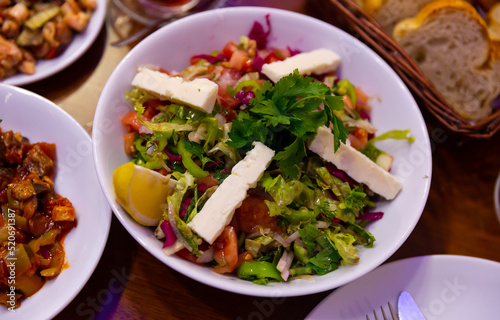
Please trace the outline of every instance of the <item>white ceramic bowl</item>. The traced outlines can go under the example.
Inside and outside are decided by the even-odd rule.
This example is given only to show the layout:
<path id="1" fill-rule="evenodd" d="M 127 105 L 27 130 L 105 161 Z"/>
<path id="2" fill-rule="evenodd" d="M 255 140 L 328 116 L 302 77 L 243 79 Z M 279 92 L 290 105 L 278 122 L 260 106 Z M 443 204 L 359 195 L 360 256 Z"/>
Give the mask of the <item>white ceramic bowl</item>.
<path id="1" fill-rule="evenodd" d="M 77 226 L 69 232 L 64 241 L 66 261 L 70 267 L 63 270 L 59 276 L 49 281 L 36 293 L 22 302 L 21 307 L 12 312 L 0 305 L 0 320 L 17 319 L 50 319 L 59 313 L 80 291 L 92 274 L 103 252 L 109 231 L 111 219 L 111 211 L 98 182 L 92 157 L 92 150 L 90 136 L 72 117 L 50 101 L 26 90 L 8 85 L 0 84 L 0 115 L 2 131 L 12 130 L 20 133 L 29 139 L 31 143 L 38 142 L 56 143 L 56 170 L 54 178 L 55 191 L 71 201 L 76 210 Z"/>
<path id="2" fill-rule="evenodd" d="M 36 72 L 32 75 L 30 75 L 19 73 L 0 81 L 5 84 L 20 86 L 29 84 L 46 78 L 57 73 L 67 67 L 74 62 L 84 54 L 94 42 L 102 28 L 106 16 L 107 2 L 106 0 L 96 0 L 97 4 L 96 10 L 94 11 L 87 27 L 83 32 L 75 35 L 72 41 L 61 55 L 55 58 L 47 60 L 38 60 L 35 67 Z"/>
<path id="3" fill-rule="evenodd" d="M 331 289 L 345 284 L 369 272 L 386 260 L 400 247 L 412 231 L 422 213 L 428 194 L 431 177 L 431 153 L 429 140 L 424 122 L 417 105 L 402 81 L 385 62 L 367 47 L 348 34 L 328 24 L 304 15 L 276 9 L 252 7 L 235 7 L 204 12 L 182 19 L 159 30 L 137 45 L 121 62 L 110 77 L 101 94 L 96 111 L 93 133 L 95 162 L 99 179 L 116 216 L 132 236 L 153 255 L 170 267 L 189 277 L 211 286 L 237 293 L 259 296 L 293 296 L 310 294 Z M 389 141 L 379 144 L 396 157 L 392 171 L 403 182 L 403 190 L 394 201 L 378 203 L 377 209 L 385 212 L 384 218 L 367 227 L 378 238 L 372 249 L 360 248 L 360 261 L 356 266 L 343 267 L 324 276 L 317 276 L 314 281 L 298 280 L 286 283 L 274 283 L 262 286 L 233 277 L 218 275 L 207 268 L 196 265 L 175 256 L 165 256 L 161 250 L 162 243 L 153 236 L 152 230 L 138 225 L 116 201 L 112 181 L 113 169 L 131 160 L 124 154 L 122 134 L 126 132 L 120 121 L 120 117 L 131 108 L 125 98 L 125 92 L 131 90 L 131 81 L 139 64 L 156 64 L 167 70 L 181 70 L 188 66 L 190 57 L 197 54 L 220 50 L 229 39 L 238 42 L 241 35 L 247 35 L 256 19 L 264 24 L 266 14 L 270 14 L 272 29 L 269 46 L 289 47 L 305 51 L 325 47 L 335 51 L 341 55 L 342 61 L 339 71 L 342 77 L 363 88 L 369 95 L 374 96 L 372 118 L 375 125 L 382 132 L 393 129 L 410 129 L 417 140 L 412 145 L 402 141 Z"/>

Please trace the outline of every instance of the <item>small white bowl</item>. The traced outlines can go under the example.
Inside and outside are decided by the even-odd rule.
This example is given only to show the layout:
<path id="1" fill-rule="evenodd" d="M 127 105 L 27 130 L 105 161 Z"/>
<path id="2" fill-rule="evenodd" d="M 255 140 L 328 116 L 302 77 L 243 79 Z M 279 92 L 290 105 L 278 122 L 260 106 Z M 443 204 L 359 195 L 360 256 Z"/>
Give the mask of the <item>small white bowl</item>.
<path id="1" fill-rule="evenodd" d="M 83 32 L 76 34 L 71 42 L 61 55 L 52 59 L 38 59 L 35 68 L 35 74 L 31 75 L 19 73 L 10 77 L 0 80 L 1 83 L 19 86 L 26 85 L 46 78 L 55 74 L 72 64 L 86 52 L 94 42 L 102 28 L 105 19 L 107 8 L 107 1 L 103 0 L 96 0 L 97 6 L 91 17 L 89 23 Z"/>
<path id="2" fill-rule="evenodd" d="M 427 199 L 431 177 L 431 153 L 430 144 L 424 121 L 418 107 L 409 91 L 393 70 L 369 48 L 348 34 L 326 23 L 307 16 L 284 10 L 258 7 L 236 7 L 209 11 L 186 17 L 159 30 L 137 45 L 121 62 L 110 77 L 101 94 L 96 111 L 93 130 L 94 156 L 99 180 L 116 216 L 132 236 L 149 252 L 170 267 L 185 275 L 201 282 L 227 291 L 256 296 L 295 296 L 315 293 L 332 289 L 356 279 L 377 267 L 393 254 L 403 243 L 412 231 L 420 217 Z M 335 50 L 342 58 L 339 74 L 364 89 L 370 96 L 374 96 L 372 118 L 374 125 L 382 132 L 394 129 L 410 129 L 417 140 L 412 145 L 402 141 L 387 141 L 379 145 L 396 158 L 391 172 L 402 181 L 403 190 L 393 202 L 378 202 L 376 210 L 385 211 L 384 219 L 371 224 L 368 228 L 375 236 L 377 240 L 371 249 L 360 248 L 360 262 L 353 266 L 344 266 L 324 276 L 315 276 L 314 281 L 296 280 L 286 283 L 273 283 L 266 285 L 258 285 L 233 277 L 216 274 L 207 267 L 198 266 L 175 256 L 165 256 L 161 249 L 162 243 L 153 236 L 152 229 L 143 227 L 136 223 L 117 202 L 112 183 L 112 174 L 115 168 L 129 161 L 129 157 L 124 153 L 122 136 L 126 131 L 119 119 L 132 108 L 125 98 L 125 92 L 131 90 L 131 81 L 139 65 L 156 64 L 167 70 L 180 71 L 187 67 L 191 56 L 222 49 L 225 43 L 231 40 L 238 42 L 241 35 L 247 35 L 256 19 L 265 26 L 265 16 L 269 13 L 272 29 L 269 46 L 280 48 L 288 47 L 305 51 L 323 47 Z"/>
<path id="3" fill-rule="evenodd" d="M 64 246 L 68 268 L 64 269 L 58 277 L 49 281 L 34 295 L 22 301 L 21 306 L 13 312 L 0 305 L 0 320 L 19 319 L 50 319 L 57 315 L 78 294 L 92 274 L 99 261 L 107 240 L 111 221 L 111 211 L 98 182 L 92 157 L 92 143 L 89 135 L 72 117 L 50 101 L 26 90 L 8 85 L 0 84 L 0 115 L 2 131 L 19 132 L 32 143 L 39 142 L 56 143 L 56 171 L 54 177 L 55 191 L 71 201 L 76 210 L 77 226 L 69 232 L 64 241 Z"/>

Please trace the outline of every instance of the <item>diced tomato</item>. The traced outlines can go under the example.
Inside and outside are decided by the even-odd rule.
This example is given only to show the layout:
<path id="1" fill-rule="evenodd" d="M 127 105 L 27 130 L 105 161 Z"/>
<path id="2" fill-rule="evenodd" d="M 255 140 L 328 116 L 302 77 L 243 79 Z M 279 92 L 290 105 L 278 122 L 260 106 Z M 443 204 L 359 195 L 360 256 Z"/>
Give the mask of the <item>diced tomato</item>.
<path id="1" fill-rule="evenodd" d="M 162 106 L 164 105 L 162 101 L 158 99 L 150 99 L 143 103 L 143 105 L 145 108 L 145 110 L 141 117 L 144 121 L 151 121 L 152 118 L 158 113 L 157 108 L 158 106 Z"/>
<path id="2" fill-rule="evenodd" d="M 236 210 L 231 223 L 236 229 L 246 233 L 258 230 L 260 228 L 278 229 L 276 217 L 269 216 L 269 210 L 265 202 L 263 197 L 256 195 L 249 195 L 243 202 L 241 206 Z"/>
<path id="3" fill-rule="evenodd" d="M 366 146 L 368 139 L 368 135 L 366 130 L 361 128 L 356 128 L 355 130 L 351 132 L 354 135 Z"/>
<path id="4" fill-rule="evenodd" d="M 349 109 L 350 110 L 354 110 L 354 107 L 352 102 L 348 95 L 343 95 L 343 97 L 342 97 L 345 107 Z"/>
<path id="5" fill-rule="evenodd" d="M 248 53 L 242 50 L 235 50 L 232 55 L 230 59 L 228 64 L 229 68 L 235 69 L 241 71 L 246 71 L 251 67 L 252 59 L 248 57 Z"/>
<path id="6" fill-rule="evenodd" d="M 364 111 L 366 112 L 371 111 L 371 107 L 368 103 L 369 98 L 363 90 L 358 87 L 355 87 L 356 96 L 357 96 L 356 110 L 360 111 Z"/>
<path id="7" fill-rule="evenodd" d="M 171 74 L 166 70 L 160 67 L 158 70 L 159 72 L 169 75 Z"/>
<path id="8" fill-rule="evenodd" d="M 226 90 L 226 89 L 219 85 L 218 92 L 220 103 L 226 108 L 230 110 L 233 109 L 240 104 L 240 101 L 230 95 Z"/>
<path id="9" fill-rule="evenodd" d="M 124 149 L 126 154 L 133 154 L 136 150 L 134 144 L 133 145 L 135 138 L 135 132 L 131 132 L 123 135 L 124 141 Z"/>
<path id="10" fill-rule="evenodd" d="M 238 241 L 235 229 L 231 226 L 226 226 L 223 231 L 221 235 L 217 238 L 213 245 L 214 253 L 214 259 L 219 265 L 213 268 L 213 271 L 220 273 L 228 273 L 233 271 L 237 266 L 239 258 L 238 253 Z"/>
<path id="11" fill-rule="evenodd" d="M 182 249 L 175 253 L 177 254 L 177 255 L 191 262 L 196 263 L 198 256 L 194 254 L 190 254 L 192 253 L 187 249 L 186 248 Z"/>
<path id="12" fill-rule="evenodd" d="M 213 174 L 209 174 L 209 175 L 201 179 L 198 179 L 197 181 L 199 185 L 204 184 L 205 184 L 207 188 L 209 188 L 218 185 L 218 181 L 213 176 Z"/>
<path id="13" fill-rule="evenodd" d="M 222 54 L 224 54 L 227 58 L 231 58 L 231 57 L 236 50 L 238 50 L 237 45 L 234 41 L 229 41 L 224 47 L 222 50 Z"/>
<path id="14" fill-rule="evenodd" d="M 283 48 L 281 49 L 277 49 L 276 52 L 277 50 L 277 55 L 283 59 L 285 59 L 291 56 L 291 53 L 289 49 L 287 48 Z"/>
<path id="15" fill-rule="evenodd" d="M 276 52 L 271 52 L 264 58 L 265 63 L 270 63 L 278 61 L 284 60 L 284 58 L 279 56 L 278 55 Z"/>
<path id="16" fill-rule="evenodd" d="M 145 121 L 150 121 L 158 112 L 156 107 L 163 105 L 161 100 L 156 99 L 151 99 L 147 101 L 142 105 L 146 108 L 144 112 L 141 116 L 141 119 Z M 137 118 L 137 111 L 129 111 L 121 118 L 121 122 L 126 126 L 129 131 L 139 131 L 141 124 Z"/>
<path id="17" fill-rule="evenodd" d="M 137 112 L 135 111 L 129 111 L 121 118 L 121 122 L 127 127 L 129 131 L 138 131 L 140 126 L 141 126 L 140 122 L 137 119 Z"/>
<path id="18" fill-rule="evenodd" d="M 358 150 L 361 150 L 365 148 L 367 144 L 368 140 L 368 135 L 367 131 L 361 128 L 355 128 L 348 136 L 352 147 Z"/>

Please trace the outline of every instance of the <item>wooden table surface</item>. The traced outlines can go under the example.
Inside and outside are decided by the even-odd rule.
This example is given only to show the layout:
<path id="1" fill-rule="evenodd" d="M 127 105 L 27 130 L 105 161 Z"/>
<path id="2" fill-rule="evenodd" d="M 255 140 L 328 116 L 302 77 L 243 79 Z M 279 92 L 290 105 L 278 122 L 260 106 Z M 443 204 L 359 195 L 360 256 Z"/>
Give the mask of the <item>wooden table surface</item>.
<path id="1" fill-rule="evenodd" d="M 171 269 L 152 256 L 133 239 L 113 216 L 109 238 L 100 262 L 87 284 L 76 298 L 55 318 L 57 319 L 302 319 L 331 291 L 300 297 L 273 299 L 246 296 L 230 293 L 201 284 Z M 406 242 L 387 262 L 409 257 L 434 254 L 453 254 L 484 258 L 500 262 L 500 224 L 495 214 L 493 192 L 496 179 L 500 171 L 500 133 L 488 140 L 479 141 L 462 139 L 447 131 L 428 114 L 424 113 L 433 147 L 433 174 L 429 197 L 420 221 Z M 100 92 L 114 68 L 130 49 L 130 47 L 116 48 L 109 44 L 118 37 L 108 23 L 96 41 L 86 54 L 70 67 L 47 79 L 25 87 L 53 101 L 67 111 L 90 133 L 94 113 Z M 302 0 L 264 1 L 232 1 L 237 4 L 264 5 L 315 15 Z"/>

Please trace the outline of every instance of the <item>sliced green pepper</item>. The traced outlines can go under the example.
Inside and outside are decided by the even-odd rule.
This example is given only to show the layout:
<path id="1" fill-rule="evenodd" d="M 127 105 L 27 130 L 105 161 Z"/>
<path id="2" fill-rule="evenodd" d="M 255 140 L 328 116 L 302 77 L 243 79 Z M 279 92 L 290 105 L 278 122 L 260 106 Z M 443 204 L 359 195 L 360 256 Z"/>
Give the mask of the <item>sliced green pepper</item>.
<path id="1" fill-rule="evenodd" d="M 354 106 L 356 105 L 357 99 L 355 88 L 347 79 L 345 79 L 338 82 L 334 90 L 335 93 L 342 95 L 347 95 L 351 101 Z"/>
<path id="2" fill-rule="evenodd" d="M 308 260 L 309 260 L 307 256 L 307 249 L 303 247 L 296 242 L 294 242 L 293 247 L 294 253 L 296 258 L 300 261 L 305 264 L 307 264 Z"/>
<path id="3" fill-rule="evenodd" d="M 279 272 L 272 263 L 264 261 L 252 261 L 248 262 L 243 262 L 237 269 L 237 276 L 242 279 L 247 280 L 253 281 L 256 283 L 262 284 L 266 283 L 271 280 L 280 281 L 284 281 Z"/>
<path id="4" fill-rule="evenodd" d="M 177 143 L 177 147 L 179 154 L 182 158 L 182 162 L 185 167 L 196 179 L 200 179 L 205 177 L 208 176 L 209 172 L 204 170 L 195 163 L 192 159 L 192 154 L 186 150 L 185 145 L 185 140 L 183 139 L 179 139 L 181 140 Z"/>

